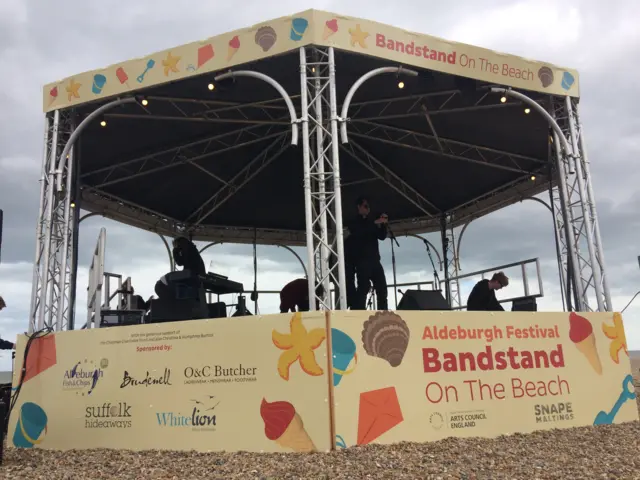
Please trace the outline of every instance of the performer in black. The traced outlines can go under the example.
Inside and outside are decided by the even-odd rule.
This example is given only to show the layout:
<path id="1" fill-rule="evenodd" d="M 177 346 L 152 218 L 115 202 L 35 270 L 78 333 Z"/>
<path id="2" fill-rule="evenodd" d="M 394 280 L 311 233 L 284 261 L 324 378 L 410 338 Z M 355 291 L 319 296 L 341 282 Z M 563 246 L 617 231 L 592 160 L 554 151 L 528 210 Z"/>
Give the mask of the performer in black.
<path id="1" fill-rule="evenodd" d="M 198 275 L 206 275 L 205 265 L 196 245 L 185 237 L 177 237 L 173 243 L 173 258 L 177 266 L 182 266 L 184 272 L 188 272 L 191 279 L 192 286 L 195 290 L 199 284 Z M 155 291 L 159 299 L 175 298 L 175 291 L 170 285 L 172 281 L 172 276 L 177 272 L 170 272 L 158 280 L 155 286 Z"/>
<path id="2" fill-rule="evenodd" d="M 495 291 L 507 286 L 509 283 L 508 277 L 502 272 L 498 272 L 492 276 L 491 280 L 482 280 L 475 285 L 470 294 L 467 301 L 467 311 L 505 311 L 496 298 Z"/>
<path id="3" fill-rule="evenodd" d="M 367 198 L 361 197 L 357 201 L 358 216 L 349 225 L 351 244 L 354 253 L 353 260 L 355 265 L 357 282 L 356 298 L 352 305 L 353 310 L 366 310 L 366 299 L 371 283 L 376 291 L 378 310 L 388 310 L 387 295 L 387 284 L 384 270 L 381 264 L 378 242 L 386 239 L 388 218 L 384 213 L 374 220 L 370 215 L 370 206 Z"/>

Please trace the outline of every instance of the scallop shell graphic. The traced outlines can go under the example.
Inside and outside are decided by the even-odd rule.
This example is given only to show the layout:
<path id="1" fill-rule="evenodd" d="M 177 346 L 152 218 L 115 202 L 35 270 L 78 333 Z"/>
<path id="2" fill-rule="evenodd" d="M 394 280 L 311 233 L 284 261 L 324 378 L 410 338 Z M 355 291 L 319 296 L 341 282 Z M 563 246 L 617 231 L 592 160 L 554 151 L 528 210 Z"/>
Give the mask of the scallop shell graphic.
<path id="1" fill-rule="evenodd" d="M 275 31 L 271 26 L 265 26 L 258 29 L 255 36 L 255 43 L 261 47 L 265 53 L 275 44 L 277 39 L 277 35 Z"/>
<path id="2" fill-rule="evenodd" d="M 394 313 L 389 311 L 381 311 L 370 317 L 363 326 L 362 336 L 363 346 L 367 354 L 386 360 L 393 367 L 400 366 L 408 346 L 410 334 L 409 329 L 406 323 L 401 317 Z"/>
<path id="3" fill-rule="evenodd" d="M 553 72 L 549 67 L 545 66 L 544 66 L 540 68 L 538 72 L 538 76 L 540 80 L 543 87 L 546 88 L 552 84 L 554 80 L 554 77 Z"/>

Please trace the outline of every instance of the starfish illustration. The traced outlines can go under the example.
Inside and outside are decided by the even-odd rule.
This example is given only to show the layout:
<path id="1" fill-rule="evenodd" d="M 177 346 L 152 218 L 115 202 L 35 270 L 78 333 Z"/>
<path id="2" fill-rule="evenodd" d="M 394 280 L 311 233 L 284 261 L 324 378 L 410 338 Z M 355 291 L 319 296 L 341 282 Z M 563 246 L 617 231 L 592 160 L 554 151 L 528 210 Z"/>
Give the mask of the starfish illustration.
<path id="1" fill-rule="evenodd" d="M 356 24 L 356 29 L 348 29 L 351 36 L 351 45 L 352 47 L 358 44 L 363 48 L 367 48 L 366 43 L 367 38 L 370 34 L 361 30 L 360 24 Z"/>
<path id="2" fill-rule="evenodd" d="M 82 85 L 80 83 L 76 83 L 74 79 L 71 79 L 68 86 L 67 85 L 66 90 L 68 94 L 68 99 L 69 103 L 73 98 L 79 99 L 80 97 L 79 93 L 79 89 Z"/>
<path id="3" fill-rule="evenodd" d="M 177 67 L 179 61 L 180 61 L 181 57 L 177 56 L 172 56 L 171 52 L 168 52 L 166 59 L 161 62 L 164 67 L 164 75 L 167 76 L 169 75 L 169 72 L 178 73 L 179 71 Z"/>
<path id="4" fill-rule="evenodd" d="M 610 347 L 610 355 L 613 361 L 617 364 L 619 363 L 619 358 L 620 350 L 624 349 L 624 351 L 628 356 L 628 351 L 621 313 L 615 312 L 613 316 L 613 326 L 608 326 L 603 322 L 602 328 L 605 335 L 611 340 Z"/>
<path id="5" fill-rule="evenodd" d="M 322 344 L 326 337 L 326 333 L 324 329 L 318 328 L 308 331 L 302 323 L 302 316 L 300 312 L 296 312 L 293 316 L 290 323 L 290 334 L 282 334 L 273 329 L 272 336 L 272 340 L 275 346 L 284 351 L 280 356 L 278 363 L 278 372 L 283 379 L 288 381 L 290 373 L 290 367 L 299 360 L 302 370 L 308 374 L 314 376 L 319 376 L 323 374 L 323 370 L 316 361 L 314 350 Z"/>

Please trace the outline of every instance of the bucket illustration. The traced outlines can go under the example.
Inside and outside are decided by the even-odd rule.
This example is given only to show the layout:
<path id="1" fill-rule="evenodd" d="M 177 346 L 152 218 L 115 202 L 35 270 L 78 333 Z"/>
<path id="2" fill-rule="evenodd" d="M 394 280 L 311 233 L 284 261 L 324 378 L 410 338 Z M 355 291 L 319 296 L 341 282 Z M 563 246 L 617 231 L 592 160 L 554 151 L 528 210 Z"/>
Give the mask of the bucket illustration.
<path id="1" fill-rule="evenodd" d="M 340 382 L 343 376 L 352 373 L 357 363 L 356 345 L 350 336 L 337 329 L 331 328 L 332 342 L 333 370 L 333 383 L 336 387 Z M 348 367 L 354 360 L 354 364 L 349 370 Z"/>
<path id="2" fill-rule="evenodd" d="M 97 95 L 102 93 L 102 90 L 105 85 L 107 81 L 106 77 L 104 75 L 100 74 L 96 74 L 93 79 L 92 88 L 92 92 Z"/>
<path id="3" fill-rule="evenodd" d="M 27 402 L 22 405 L 13 438 L 14 447 L 23 448 L 31 448 L 44 440 L 43 430 L 46 435 L 47 421 L 48 421 L 46 413 L 38 404 Z"/>

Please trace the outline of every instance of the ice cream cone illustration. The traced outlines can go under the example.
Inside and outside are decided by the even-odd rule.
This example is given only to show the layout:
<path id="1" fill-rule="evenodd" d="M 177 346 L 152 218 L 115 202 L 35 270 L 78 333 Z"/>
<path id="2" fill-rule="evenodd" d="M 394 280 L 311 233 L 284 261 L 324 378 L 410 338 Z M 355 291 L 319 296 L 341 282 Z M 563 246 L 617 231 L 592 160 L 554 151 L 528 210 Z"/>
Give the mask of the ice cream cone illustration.
<path id="1" fill-rule="evenodd" d="M 325 24 L 323 34 L 323 40 L 327 41 L 327 39 L 338 31 L 338 28 L 337 19 L 334 18 L 325 22 Z"/>
<path id="2" fill-rule="evenodd" d="M 229 42 L 228 44 L 228 48 L 227 61 L 230 61 L 240 47 L 240 42 L 238 36 L 234 36 Z"/>
<path id="3" fill-rule="evenodd" d="M 570 325 L 569 337 L 575 344 L 578 350 L 585 356 L 596 373 L 602 375 L 602 367 L 597 349 L 593 332 L 593 328 L 589 320 L 573 312 L 572 312 L 569 319 Z"/>
<path id="4" fill-rule="evenodd" d="M 316 447 L 306 431 L 302 420 L 291 403 L 283 401 L 278 401 L 269 403 L 263 398 L 260 409 L 260 413 L 265 424 L 265 434 L 269 439 L 274 441 L 279 445 L 297 452 L 311 452 L 316 451 Z"/>

